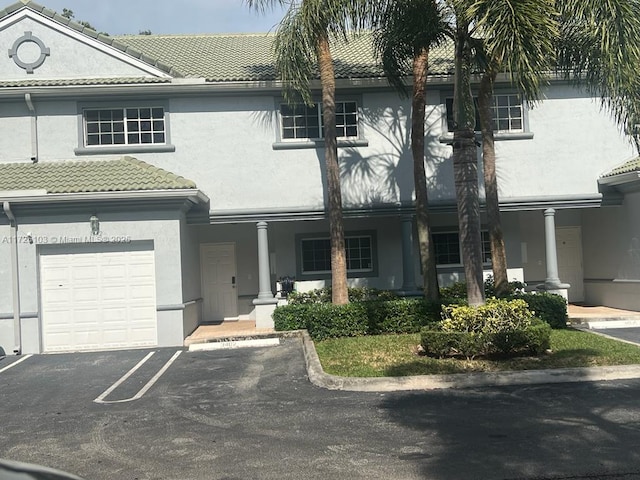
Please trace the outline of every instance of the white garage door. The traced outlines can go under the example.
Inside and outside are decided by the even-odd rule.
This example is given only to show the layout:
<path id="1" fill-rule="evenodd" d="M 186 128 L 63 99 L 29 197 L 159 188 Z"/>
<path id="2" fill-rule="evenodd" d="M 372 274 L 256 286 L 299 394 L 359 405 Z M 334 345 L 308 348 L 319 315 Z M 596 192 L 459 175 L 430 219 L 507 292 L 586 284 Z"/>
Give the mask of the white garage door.
<path id="1" fill-rule="evenodd" d="M 90 350 L 157 345 L 157 335 L 154 250 L 148 249 L 138 249 L 113 245 L 78 245 L 65 250 L 41 252 L 40 258 L 43 347 L 44 352 Z"/>

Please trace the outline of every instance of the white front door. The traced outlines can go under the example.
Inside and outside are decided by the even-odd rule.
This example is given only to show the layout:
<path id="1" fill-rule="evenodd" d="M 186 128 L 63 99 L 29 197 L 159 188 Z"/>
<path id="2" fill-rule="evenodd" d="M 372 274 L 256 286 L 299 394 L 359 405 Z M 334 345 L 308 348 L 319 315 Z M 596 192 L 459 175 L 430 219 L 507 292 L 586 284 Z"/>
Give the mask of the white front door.
<path id="1" fill-rule="evenodd" d="M 582 239 L 580 227 L 558 227 L 556 230 L 556 241 L 558 264 L 558 272 L 561 282 L 570 284 L 570 288 L 568 292 L 568 298 L 570 302 L 577 302 L 584 301 L 584 292 L 582 252 Z"/>
<path id="2" fill-rule="evenodd" d="M 205 321 L 221 321 L 225 319 L 237 319 L 236 265 L 235 252 L 235 244 L 207 244 L 201 245 L 201 256 L 202 290 L 204 305 L 203 317 Z"/>
<path id="3" fill-rule="evenodd" d="M 131 249 L 126 246 L 96 244 L 92 245 L 78 245 L 40 253 L 40 272 L 43 342 L 43 351 L 48 352 L 75 351 L 152 346 L 157 346 L 157 331 L 154 251 L 150 249 Z"/>

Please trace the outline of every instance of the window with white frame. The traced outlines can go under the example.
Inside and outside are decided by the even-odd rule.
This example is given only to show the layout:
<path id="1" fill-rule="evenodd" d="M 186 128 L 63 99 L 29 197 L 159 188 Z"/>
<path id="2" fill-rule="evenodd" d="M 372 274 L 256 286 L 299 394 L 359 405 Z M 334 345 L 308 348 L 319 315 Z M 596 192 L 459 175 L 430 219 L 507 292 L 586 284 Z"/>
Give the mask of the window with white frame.
<path id="1" fill-rule="evenodd" d="M 99 146 L 128 145 L 166 145 L 166 129 L 165 112 L 163 107 L 151 107 L 129 108 L 88 108 L 83 110 L 84 138 L 84 143 L 86 147 Z"/>
<path id="2" fill-rule="evenodd" d="M 438 265 L 458 265 L 462 264 L 461 258 L 462 258 L 459 234 L 458 232 L 440 232 L 436 233 L 432 233 L 432 237 L 434 244 L 436 263 Z M 482 243 L 482 253 L 483 263 L 487 264 L 491 262 L 491 254 L 490 237 L 487 231 L 481 231 Z"/>
<path id="3" fill-rule="evenodd" d="M 492 110 L 493 128 L 495 133 L 520 133 L 524 132 L 524 112 L 521 95 L 516 94 L 493 94 Z M 453 98 L 446 98 L 447 127 L 450 132 L 454 130 L 453 111 Z M 480 122 L 477 97 L 474 97 L 475 115 L 475 131 L 480 131 Z"/>
<path id="4" fill-rule="evenodd" d="M 323 126 L 322 107 L 320 101 L 312 106 L 301 104 L 280 104 L 281 139 L 285 141 L 294 140 L 319 140 L 323 138 Z M 356 101 L 336 101 L 336 122 L 337 136 L 339 139 L 358 138 L 358 107 Z"/>
<path id="5" fill-rule="evenodd" d="M 331 272 L 331 250 L 330 239 L 327 237 L 307 237 L 300 240 L 300 261 L 302 274 L 326 274 Z M 374 244 L 373 235 L 345 235 L 346 260 L 348 273 L 366 273 L 374 271 Z"/>

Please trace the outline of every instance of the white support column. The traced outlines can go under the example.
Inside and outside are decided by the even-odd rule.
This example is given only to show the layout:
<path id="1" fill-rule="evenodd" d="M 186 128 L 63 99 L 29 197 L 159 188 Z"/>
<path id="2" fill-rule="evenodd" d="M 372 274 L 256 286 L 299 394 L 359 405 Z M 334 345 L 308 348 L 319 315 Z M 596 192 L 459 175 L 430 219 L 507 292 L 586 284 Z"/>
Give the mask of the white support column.
<path id="1" fill-rule="evenodd" d="M 555 293 L 560 295 L 567 299 L 570 285 L 560 281 L 558 270 L 557 252 L 555 230 L 555 209 L 549 208 L 544 211 L 545 223 L 545 239 L 546 261 L 546 268 L 547 276 L 544 284 L 538 285 L 538 289 L 544 290 L 551 293 Z"/>
<path id="2" fill-rule="evenodd" d="M 415 281 L 413 233 L 413 215 L 405 215 L 401 217 L 402 225 L 402 256 L 403 278 L 403 283 L 399 293 L 402 295 L 419 295 L 422 293 L 418 289 Z"/>
<path id="3" fill-rule="evenodd" d="M 258 250 L 258 267 L 259 289 L 258 297 L 252 301 L 255 309 L 256 328 L 274 328 L 272 314 L 278 302 L 271 289 L 268 238 L 268 226 L 267 222 L 257 222 L 257 228 Z"/>

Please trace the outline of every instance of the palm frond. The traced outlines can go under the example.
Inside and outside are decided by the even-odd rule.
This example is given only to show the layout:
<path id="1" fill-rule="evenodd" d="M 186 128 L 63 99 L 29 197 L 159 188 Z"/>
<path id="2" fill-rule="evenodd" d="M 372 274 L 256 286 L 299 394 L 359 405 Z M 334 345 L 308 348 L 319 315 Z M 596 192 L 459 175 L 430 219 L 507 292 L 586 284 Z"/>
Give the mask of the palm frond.
<path id="1" fill-rule="evenodd" d="M 310 82 L 315 72 L 314 67 L 317 63 L 316 58 L 316 45 L 314 33 L 309 31 L 306 20 L 297 7 L 291 6 L 280 23 L 277 32 L 274 43 L 275 66 L 284 87 L 283 92 L 285 99 L 288 103 L 293 103 L 301 98 L 308 105 L 313 104 L 310 86 Z"/>
<path id="2" fill-rule="evenodd" d="M 529 102 L 535 102 L 541 95 L 545 74 L 552 70 L 555 62 L 556 43 L 559 33 L 559 26 L 553 0 L 476 0 L 469 6 L 468 15 L 477 20 L 477 29 L 483 40 L 487 61 L 509 74 L 513 83 L 522 91 Z"/>
<path id="3" fill-rule="evenodd" d="M 448 27 L 445 23 L 441 5 L 436 0 L 398 0 L 389 3 L 376 19 L 377 27 L 374 32 L 374 47 L 390 84 L 396 88 L 402 95 L 407 95 L 405 76 L 411 73 L 411 67 L 414 57 L 421 49 L 436 46 L 441 42 Z"/>
<path id="4" fill-rule="evenodd" d="M 559 67 L 566 76 L 586 87 L 592 93 L 601 97 L 602 102 L 611 112 L 619 123 L 623 125 L 630 134 L 634 131 L 639 118 L 640 93 L 637 76 L 637 69 L 640 64 L 640 0 L 559 0 L 558 4 L 562 22 L 561 39 L 559 46 Z"/>

